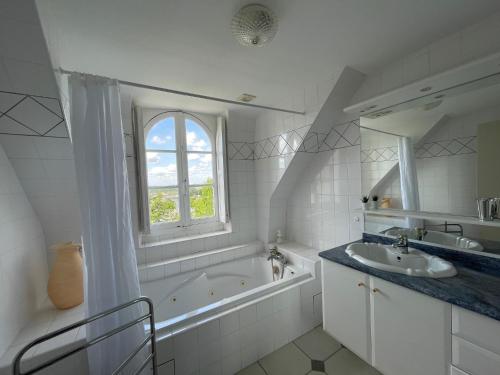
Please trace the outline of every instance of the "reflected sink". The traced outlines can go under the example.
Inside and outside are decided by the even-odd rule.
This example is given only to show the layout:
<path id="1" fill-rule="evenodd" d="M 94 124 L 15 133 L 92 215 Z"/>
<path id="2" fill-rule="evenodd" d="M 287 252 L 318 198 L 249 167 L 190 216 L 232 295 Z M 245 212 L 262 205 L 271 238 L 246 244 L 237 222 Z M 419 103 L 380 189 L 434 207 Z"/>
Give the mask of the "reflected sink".
<path id="1" fill-rule="evenodd" d="M 427 242 L 466 249 L 471 250 L 480 251 L 484 250 L 483 246 L 478 242 L 474 240 L 455 234 L 436 231 L 430 230 L 426 230 L 423 240 Z M 403 234 L 407 235 L 409 239 L 417 240 L 416 231 L 414 230 L 402 228 L 393 228 L 385 231 L 386 236 L 387 235 L 396 237 Z"/>
<path id="2" fill-rule="evenodd" d="M 350 257 L 363 264 L 380 270 L 408 275 L 408 276 L 438 278 L 452 277 L 457 274 L 455 267 L 449 262 L 416 249 L 408 248 L 409 254 L 403 254 L 400 249 L 396 249 L 389 245 L 384 245 L 372 243 L 355 243 L 349 245 L 345 251 Z"/>

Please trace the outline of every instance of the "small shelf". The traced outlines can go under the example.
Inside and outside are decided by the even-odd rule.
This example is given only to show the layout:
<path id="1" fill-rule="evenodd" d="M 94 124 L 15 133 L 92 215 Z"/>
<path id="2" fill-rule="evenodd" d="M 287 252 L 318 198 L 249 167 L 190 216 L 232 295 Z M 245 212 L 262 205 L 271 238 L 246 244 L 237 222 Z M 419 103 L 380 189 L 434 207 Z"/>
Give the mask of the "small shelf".
<path id="1" fill-rule="evenodd" d="M 376 216 L 397 217 L 408 217 L 420 219 L 437 220 L 447 221 L 455 223 L 468 224 L 493 227 L 500 227 L 500 220 L 490 221 L 480 221 L 477 217 L 456 215 L 443 213 L 422 211 L 414 211 L 394 209 L 378 209 L 374 210 L 358 210 L 368 215 Z"/>

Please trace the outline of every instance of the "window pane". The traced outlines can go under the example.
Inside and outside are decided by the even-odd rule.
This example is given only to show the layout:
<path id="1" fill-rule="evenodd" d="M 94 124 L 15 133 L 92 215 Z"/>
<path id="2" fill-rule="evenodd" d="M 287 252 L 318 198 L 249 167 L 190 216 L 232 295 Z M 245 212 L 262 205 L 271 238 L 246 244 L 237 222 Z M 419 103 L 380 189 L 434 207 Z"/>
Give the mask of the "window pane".
<path id="1" fill-rule="evenodd" d="M 189 185 L 213 184 L 213 175 L 212 154 L 189 153 L 187 154 L 188 162 L 188 173 Z"/>
<path id="2" fill-rule="evenodd" d="M 214 206 L 214 190 L 212 185 L 206 185 L 208 186 L 196 187 L 190 187 L 189 191 L 190 199 L 190 205 L 191 217 L 194 219 L 213 217 L 215 215 Z"/>
<path id="3" fill-rule="evenodd" d="M 186 135 L 187 151 L 211 151 L 212 147 L 210 139 L 204 128 L 200 125 L 190 119 L 185 119 L 186 129 Z"/>
<path id="4" fill-rule="evenodd" d="M 177 169 L 176 154 L 174 153 L 146 152 L 147 164 L 147 171 L 148 185 L 149 187 L 168 186 L 174 186 L 178 185 L 177 174 Z"/>
<path id="5" fill-rule="evenodd" d="M 149 131 L 146 138 L 146 150 L 176 150 L 175 133 L 175 121 L 173 117 L 169 117 L 156 123 Z"/>
<path id="6" fill-rule="evenodd" d="M 179 207 L 179 192 L 178 188 L 153 188 L 149 190 L 149 195 L 150 220 L 151 224 L 165 222 L 176 222 L 180 220 Z"/>

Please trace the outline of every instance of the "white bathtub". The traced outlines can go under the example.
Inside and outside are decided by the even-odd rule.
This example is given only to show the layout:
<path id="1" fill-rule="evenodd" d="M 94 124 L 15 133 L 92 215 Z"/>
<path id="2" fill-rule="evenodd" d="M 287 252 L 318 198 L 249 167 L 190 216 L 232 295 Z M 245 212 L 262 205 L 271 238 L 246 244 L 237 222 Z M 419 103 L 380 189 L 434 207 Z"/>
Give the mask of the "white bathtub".
<path id="1" fill-rule="evenodd" d="M 306 270 L 292 266 L 285 267 L 283 279 L 273 281 L 270 262 L 263 255 L 242 258 L 154 281 L 141 283 L 142 294 L 151 298 L 155 306 L 155 313 L 156 329 L 159 337 L 174 334 L 199 322 L 202 323 L 234 309 L 267 297 L 283 289 L 312 278 L 311 274 Z"/>

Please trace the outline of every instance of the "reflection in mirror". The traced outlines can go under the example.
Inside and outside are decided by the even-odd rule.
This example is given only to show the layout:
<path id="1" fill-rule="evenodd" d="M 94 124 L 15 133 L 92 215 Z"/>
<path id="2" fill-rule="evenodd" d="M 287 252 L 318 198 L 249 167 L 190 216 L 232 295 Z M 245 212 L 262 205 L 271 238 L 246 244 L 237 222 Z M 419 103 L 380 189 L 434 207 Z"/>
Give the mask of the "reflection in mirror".
<path id="1" fill-rule="evenodd" d="M 500 197 L 500 169 L 498 165 L 500 158 L 500 83 L 490 77 L 484 80 L 442 91 L 427 98 L 420 98 L 360 118 L 361 132 L 362 186 L 363 195 L 379 196 L 380 208 L 433 212 L 464 216 L 477 217 L 477 198 L 482 197 Z M 500 228 L 423 219 L 400 218 L 368 214 L 365 221 L 365 231 L 395 236 L 405 234 L 414 239 L 462 249 L 500 253 Z"/>

